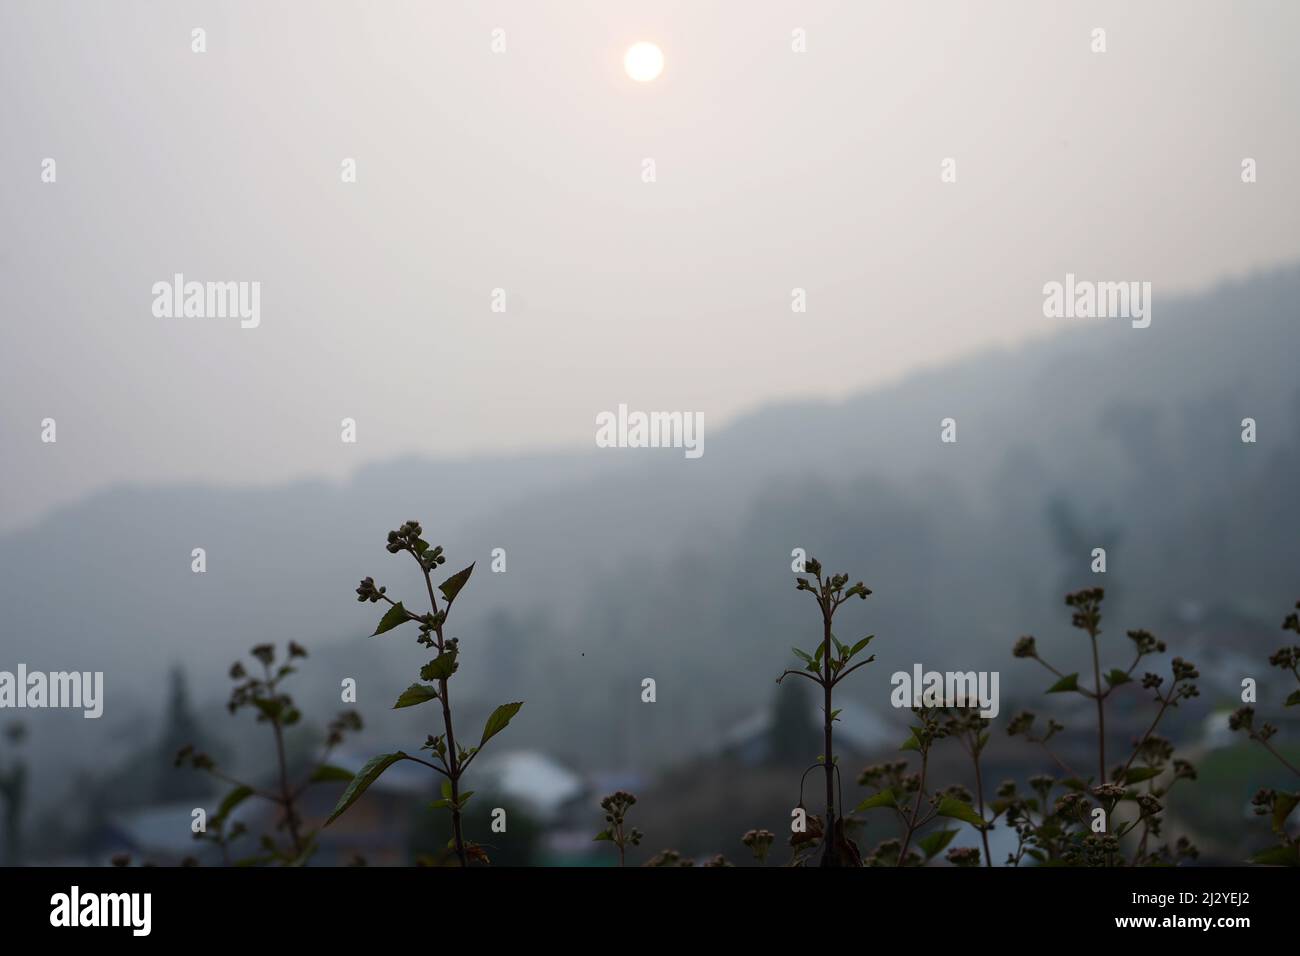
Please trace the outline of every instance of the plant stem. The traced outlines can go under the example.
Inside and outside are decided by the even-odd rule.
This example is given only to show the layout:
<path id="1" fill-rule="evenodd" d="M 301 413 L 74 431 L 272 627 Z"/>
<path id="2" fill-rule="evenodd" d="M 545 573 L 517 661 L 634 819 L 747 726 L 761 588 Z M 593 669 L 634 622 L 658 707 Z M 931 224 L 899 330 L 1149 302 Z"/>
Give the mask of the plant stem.
<path id="1" fill-rule="evenodd" d="M 982 820 L 985 816 L 984 801 L 979 754 L 978 750 L 974 750 L 973 755 L 978 803 L 978 810 Z M 992 868 L 991 853 L 987 829 L 982 827 L 980 831 L 983 845 L 986 867 Z M 974 746 L 979 747 L 979 731 L 974 731 Z"/>
<path id="2" fill-rule="evenodd" d="M 282 729 L 279 719 L 275 718 L 271 721 L 274 733 L 277 751 L 281 795 L 278 801 L 282 805 L 296 858 L 301 855 L 303 849 L 298 828 L 298 823 L 294 801 L 289 785 Z"/>
<path id="3" fill-rule="evenodd" d="M 829 609 L 829 596 L 823 602 L 824 633 L 823 641 L 824 713 L 824 755 L 826 786 L 826 826 L 825 837 L 831 856 L 826 859 L 835 859 L 837 852 L 835 834 L 834 776 L 832 739 L 832 724 L 831 633 L 831 613 Z"/>
<path id="4" fill-rule="evenodd" d="M 450 708 L 448 689 L 448 678 L 439 679 L 439 694 L 442 708 L 448 753 L 448 764 L 451 795 L 451 813 L 454 841 L 457 857 L 462 867 L 468 866 L 468 860 L 463 838 L 461 814 L 459 799 L 459 780 L 462 768 L 458 756 Z M 432 612 L 437 615 L 438 608 L 430 575 L 421 565 Z M 445 652 L 443 627 L 440 623 L 435 629 L 437 647 L 440 655 Z"/>
<path id="5" fill-rule="evenodd" d="M 1143 823 L 1143 831 L 1141 839 L 1134 858 L 1133 865 L 1137 865 L 1145 856 L 1148 840 L 1151 830 L 1149 821 L 1144 818 Z"/>
<path id="6" fill-rule="evenodd" d="M 905 863 L 911 840 L 915 830 L 920 811 L 920 807 L 925 791 L 925 783 L 928 765 L 928 746 L 922 753 L 922 761 L 920 778 L 918 786 L 917 796 L 899 854 L 897 866 L 901 868 Z"/>
<path id="7" fill-rule="evenodd" d="M 1168 695 L 1161 697 L 1161 706 L 1157 713 L 1155 718 L 1137 745 L 1121 771 L 1120 778 L 1124 777 L 1143 746 L 1155 730 L 1174 697 L 1179 681 L 1174 681 L 1169 690 Z"/>
<path id="8" fill-rule="evenodd" d="M 460 767 L 457 754 L 447 689 L 448 681 L 444 677 L 440 682 L 440 693 L 449 755 L 451 799 L 451 812 L 454 838 L 457 856 L 462 867 L 467 866 L 468 862 L 463 840 L 461 814 L 459 802 L 459 787 Z M 439 643 L 441 646 L 441 634 L 439 634 Z"/>
<path id="9" fill-rule="evenodd" d="M 1251 737 L 1258 742 L 1284 766 L 1293 773 L 1300 777 L 1300 770 L 1293 765 L 1265 740 L 1257 736 L 1252 732 Z"/>
<path id="10" fill-rule="evenodd" d="M 1102 689 L 1099 666 L 1099 658 L 1097 644 L 1097 631 L 1095 625 L 1091 625 L 1088 630 L 1090 636 L 1094 669 L 1094 685 L 1098 716 L 1099 784 L 1105 784 L 1106 780 L 1104 698 Z"/>

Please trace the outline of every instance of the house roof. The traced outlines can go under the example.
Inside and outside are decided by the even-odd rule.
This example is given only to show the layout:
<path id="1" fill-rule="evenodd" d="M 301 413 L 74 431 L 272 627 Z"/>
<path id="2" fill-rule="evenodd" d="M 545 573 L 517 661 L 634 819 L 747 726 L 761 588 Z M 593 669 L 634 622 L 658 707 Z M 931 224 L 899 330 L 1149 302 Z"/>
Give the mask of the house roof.
<path id="1" fill-rule="evenodd" d="M 181 802 L 154 805 L 108 814 L 108 825 L 126 844 L 140 852 L 165 853 L 180 855 L 193 854 L 203 846 L 194 839 L 192 828 L 194 808 L 204 806 L 204 801 L 189 800 Z"/>
<path id="2" fill-rule="evenodd" d="M 475 770 L 485 778 L 485 788 L 489 787 L 504 796 L 518 800 L 543 818 L 554 816 L 567 802 L 579 796 L 584 790 L 582 779 L 550 756 L 538 750 L 518 750 L 495 754 L 476 763 Z"/>

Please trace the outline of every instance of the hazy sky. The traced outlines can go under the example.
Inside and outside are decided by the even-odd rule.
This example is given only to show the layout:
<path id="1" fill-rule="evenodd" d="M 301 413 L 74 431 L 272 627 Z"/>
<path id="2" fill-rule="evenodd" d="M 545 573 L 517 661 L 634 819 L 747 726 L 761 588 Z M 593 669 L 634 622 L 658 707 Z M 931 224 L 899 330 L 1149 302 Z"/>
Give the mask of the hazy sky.
<path id="1" fill-rule="evenodd" d="M 593 444 L 595 413 L 626 403 L 634 408 L 702 411 L 711 430 L 743 411 L 790 396 L 840 396 L 982 348 L 1048 334 L 1062 324 L 1042 317 L 1042 284 L 1072 271 L 1085 278 L 1152 281 L 1156 324 L 1163 296 L 1299 257 L 1300 5 L 1293 2 L 1042 3 L 630 2 L 61 2 L 5 0 L 0 18 L 0 528 L 29 523 L 50 507 L 116 481 L 270 482 L 303 475 L 344 476 L 361 463 L 404 453 L 451 454 Z M 261 324 L 154 316 L 152 286 L 180 271 L 188 280 L 261 282 Z M 640 39 L 661 45 L 667 66 L 658 82 L 636 85 L 621 70 L 623 50 Z M 358 420 L 358 443 L 340 442 L 341 418 Z M 1258 160 L 1258 183 L 1240 182 L 1242 157 Z M 57 419 L 58 443 L 41 444 L 40 422 Z M 792 288 L 807 289 L 808 313 L 791 313 Z M 191 52 L 192 28 L 206 29 L 207 53 Z M 358 182 L 341 182 L 343 158 L 356 158 Z M 957 182 L 939 181 L 943 158 L 956 159 Z M 45 157 L 57 160 L 57 182 L 40 181 Z M 1093 28 L 1106 29 L 1106 53 L 1091 52 Z M 491 311 L 492 289 L 505 288 L 507 312 Z M 642 182 L 642 159 L 655 159 L 657 182 Z M 794 29 L 806 30 L 806 53 L 791 50 Z M 506 52 L 491 51 L 493 29 L 504 30 Z"/>

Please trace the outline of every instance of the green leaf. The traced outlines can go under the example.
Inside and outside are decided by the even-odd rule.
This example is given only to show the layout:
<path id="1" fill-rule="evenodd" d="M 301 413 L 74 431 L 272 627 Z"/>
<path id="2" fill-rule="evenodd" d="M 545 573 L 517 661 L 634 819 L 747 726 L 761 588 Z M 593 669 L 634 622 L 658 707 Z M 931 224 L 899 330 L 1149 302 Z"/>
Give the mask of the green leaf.
<path id="1" fill-rule="evenodd" d="M 1258 864 L 1278 866 L 1295 866 L 1300 865 L 1300 860 L 1297 856 L 1297 851 L 1292 847 L 1285 845 L 1279 845 L 1257 853 L 1251 858 L 1250 862 Z"/>
<path id="2" fill-rule="evenodd" d="M 850 658 L 854 656 L 862 650 L 874 639 L 874 635 L 870 635 L 855 643 L 850 650 Z"/>
<path id="3" fill-rule="evenodd" d="M 256 698 L 252 701 L 259 711 L 266 717 L 271 720 L 277 719 L 281 714 L 283 710 L 283 702 L 279 699 Z"/>
<path id="4" fill-rule="evenodd" d="M 332 765 L 322 764 L 315 769 L 310 778 L 311 783 L 338 781 L 349 781 L 353 778 L 354 774 L 342 768 Z"/>
<path id="5" fill-rule="evenodd" d="M 449 605 L 453 602 L 470 577 L 474 568 L 473 564 L 451 576 L 438 587 Z"/>
<path id="6" fill-rule="evenodd" d="M 1162 768 L 1152 767 L 1133 767 L 1126 772 L 1123 779 L 1125 784 L 1129 785 L 1147 780 L 1157 776 L 1162 772 Z"/>
<path id="7" fill-rule="evenodd" d="M 441 793 L 443 798 L 450 800 L 452 796 L 452 786 L 450 780 L 444 779 L 441 784 Z"/>
<path id="8" fill-rule="evenodd" d="M 254 793 L 253 789 L 244 785 L 239 785 L 229 792 L 222 801 L 215 816 L 214 821 L 225 820 L 232 810 Z"/>
<path id="9" fill-rule="evenodd" d="M 350 807 L 389 766 L 407 756 L 403 751 L 379 755 L 371 759 L 351 780 L 325 824 L 326 827 Z"/>
<path id="10" fill-rule="evenodd" d="M 854 811 L 856 813 L 871 809 L 886 807 L 892 808 L 896 806 L 897 802 L 892 789 L 886 789 L 875 794 L 865 800 L 856 807 Z"/>
<path id="11" fill-rule="evenodd" d="M 917 844 L 928 860 L 943 850 L 957 834 L 959 830 L 953 829 L 934 832 L 919 840 Z"/>
<path id="12" fill-rule="evenodd" d="M 383 616 L 376 629 L 371 636 L 377 636 L 411 620 L 400 601 L 390 608 Z"/>
<path id="13" fill-rule="evenodd" d="M 1074 673 L 1064 676 L 1048 689 L 1045 693 L 1056 693 L 1074 691 L 1078 690 L 1078 674 Z"/>
<path id="14" fill-rule="evenodd" d="M 459 795 L 459 804 L 462 809 L 465 806 L 471 797 L 474 795 L 475 791 L 465 791 Z"/>
<path id="15" fill-rule="evenodd" d="M 447 679 L 457 670 L 458 666 L 456 659 L 457 654 L 453 651 L 448 651 L 439 654 L 435 660 L 431 661 L 421 669 L 420 676 L 423 680 L 430 681 Z"/>
<path id="16" fill-rule="evenodd" d="M 438 698 L 437 690 L 424 684 L 413 683 L 401 694 L 392 708 L 397 709 L 412 706 Z"/>
<path id="17" fill-rule="evenodd" d="M 1110 671 L 1106 676 L 1106 680 L 1111 687 L 1118 686 L 1132 681 L 1128 674 L 1121 669 L 1115 668 Z"/>
<path id="18" fill-rule="evenodd" d="M 971 805 L 954 797 L 949 796 L 942 799 L 937 809 L 938 815 L 960 820 L 971 824 L 977 827 L 984 827 L 984 821 Z"/>
<path id="19" fill-rule="evenodd" d="M 1296 690 L 1289 695 L 1285 702 L 1285 706 L 1293 706 L 1300 705 L 1300 690 Z"/>
<path id="20" fill-rule="evenodd" d="M 486 743 L 489 739 L 505 728 L 522 707 L 524 702 L 520 701 L 505 704 L 496 708 L 486 722 L 480 743 L 480 747 Z"/>
<path id="21" fill-rule="evenodd" d="M 920 751 L 920 746 L 919 741 L 914 732 L 909 735 L 909 737 L 899 748 L 900 751 Z"/>
<path id="22" fill-rule="evenodd" d="M 804 651 L 796 647 L 791 648 L 795 655 L 801 659 L 805 664 L 812 665 L 813 663 L 813 658 Z"/>
<path id="23" fill-rule="evenodd" d="M 1300 802 L 1300 794 L 1291 794 L 1279 792 L 1276 795 L 1272 820 L 1273 831 L 1285 835 L 1284 823 L 1290 814 Z"/>
<path id="24" fill-rule="evenodd" d="M 847 653 L 848 647 L 838 640 L 832 632 L 831 637 L 836 653 L 840 657 L 847 657 Z"/>
<path id="25" fill-rule="evenodd" d="M 612 841 L 614 836 L 608 831 L 601 831 L 593 838 L 593 842 L 602 841 Z"/>

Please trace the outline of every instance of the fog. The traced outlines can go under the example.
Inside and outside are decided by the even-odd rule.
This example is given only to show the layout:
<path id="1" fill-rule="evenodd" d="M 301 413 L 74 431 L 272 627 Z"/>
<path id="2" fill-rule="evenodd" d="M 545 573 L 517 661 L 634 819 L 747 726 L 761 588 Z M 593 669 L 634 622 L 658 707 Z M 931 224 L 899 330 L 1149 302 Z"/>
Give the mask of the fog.
<path id="1" fill-rule="evenodd" d="M 366 727 L 340 762 L 353 771 L 371 754 L 419 747 L 434 718 L 391 706 L 429 656 L 406 632 L 371 639 L 377 607 L 354 600 L 364 575 L 417 600 L 424 586 L 410 562 L 384 552 L 385 533 L 412 518 L 473 577 L 456 607 L 458 712 L 475 727 L 503 700 L 526 706 L 494 746 L 570 775 L 582 799 L 519 859 L 561 863 L 610 779 L 647 785 L 658 846 L 716 852 L 721 827 L 788 824 L 788 768 L 740 752 L 803 705 L 773 691 L 792 647 L 821 638 L 791 568 L 804 551 L 874 590 L 845 628 L 876 635 L 876 660 L 841 691 L 850 759 L 893 756 L 905 715 L 889 705 L 892 671 L 989 668 L 1000 674 L 1000 721 L 1045 689 L 1042 674 L 1009 655 L 1022 633 L 1068 661 L 1080 648 L 1061 595 L 1104 582 L 1107 642 L 1147 627 L 1202 667 L 1203 709 L 1178 712 L 1179 743 L 1214 752 L 1208 721 L 1260 672 L 1298 595 L 1300 399 L 1293 366 L 1300 337 L 1300 62 L 1293 53 L 1300 11 L 1293 3 L 222 3 L 4 3 L 0 22 L 0 671 L 103 673 L 99 719 L 70 710 L 23 711 L 29 739 L 0 755 L 30 769 L 29 861 L 104 860 L 136 815 L 178 860 L 190 834 L 152 815 L 217 793 L 177 783 L 168 755 L 198 735 L 252 776 L 264 772 L 262 727 L 224 712 L 230 663 L 262 641 L 308 648 L 294 683 L 306 740 L 327 723 L 351 679 Z M 1207 783 L 1203 803 L 1170 811 L 1179 828 L 1211 835 L 1268 777 Z M 627 448 L 634 421 L 691 423 L 672 448 Z M 636 40 L 663 48 L 663 76 L 633 83 L 620 60 Z M 1100 301 L 1140 290 L 1140 316 L 1080 317 L 1075 288 Z M 383 863 L 410 860 L 421 824 L 387 841 Z M 1236 861 L 1250 838 L 1227 827 L 1213 852 Z M 1004 772 L 1027 775 L 1040 755 L 1000 751 Z M 1117 739 L 1142 731 L 1131 706 L 1109 728 Z M 185 281 L 200 285 L 204 316 L 189 315 Z"/>
<path id="2" fill-rule="evenodd" d="M 246 485 L 320 476 L 338 479 L 401 454 L 436 456 L 592 447 L 595 415 L 618 405 L 698 411 L 713 429 L 776 400 L 843 397 L 987 348 L 1060 331 L 1042 312 L 1042 285 L 1065 276 L 1152 282 L 1158 323 L 1160 299 L 1296 258 L 1299 67 L 1291 46 L 1300 14 L 1289 2 L 1130 4 L 590 3 L 6 3 L 0 11 L 0 355 L 1 528 L 29 525 L 51 508 L 115 483 L 166 480 Z M 178 272 L 198 281 L 261 282 L 263 320 L 255 330 L 228 319 L 156 318 L 151 287 Z M 636 85 L 620 69 L 623 49 L 650 38 L 666 52 L 660 80 Z M 58 421 L 58 448 L 39 442 L 44 418 Z M 357 443 L 339 442 L 342 418 L 357 420 Z M 1241 183 L 1242 158 L 1258 161 L 1258 182 Z M 192 28 L 206 29 L 206 53 L 191 53 Z M 1106 29 L 1106 53 L 1091 52 L 1093 28 Z M 807 313 L 790 311 L 794 288 L 806 290 Z M 57 182 L 41 182 L 43 159 L 57 161 Z M 956 182 L 940 182 L 943 159 L 955 159 Z M 656 182 L 642 182 L 642 159 L 656 160 Z M 341 182 L 344 159 L 356 160 L 356 183 Z M 505 290 L 506 312 L 492 312 L 493 289 Z M 806 53 L 793 52 L 793 30 L 805 30 Z M 505 52 L 492 52 L 493 29 L 504 30 Z"/>

